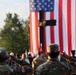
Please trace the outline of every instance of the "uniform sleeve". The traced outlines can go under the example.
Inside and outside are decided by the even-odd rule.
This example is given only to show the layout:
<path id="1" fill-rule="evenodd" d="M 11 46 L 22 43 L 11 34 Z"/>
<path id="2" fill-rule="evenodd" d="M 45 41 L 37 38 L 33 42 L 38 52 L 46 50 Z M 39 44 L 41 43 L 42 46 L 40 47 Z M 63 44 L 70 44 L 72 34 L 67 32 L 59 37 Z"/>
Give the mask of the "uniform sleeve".
<path id="1" fill-rule="evenodd" d="M 21 65 L 28 65 L 30 64 L 25 61 L 20 59 L 13 56 L 10 56 L 14 62 L 15 62 Z"/>
<path id="2" fill-rule="evenodd" d="M 43 75 L 42 72 L 43 74 L 43 70 L 44 68 L 41 64 L 40 67 L 39 65 L 35 71 L 34 70 L 34 75 Z"/>
<path id="3" fill-rule="evenodd" d="M 70 56 L 65 53 L 60 54 L 68 61 L 71 62 L 76 62 L 76 59 L 74 57 Z"/>

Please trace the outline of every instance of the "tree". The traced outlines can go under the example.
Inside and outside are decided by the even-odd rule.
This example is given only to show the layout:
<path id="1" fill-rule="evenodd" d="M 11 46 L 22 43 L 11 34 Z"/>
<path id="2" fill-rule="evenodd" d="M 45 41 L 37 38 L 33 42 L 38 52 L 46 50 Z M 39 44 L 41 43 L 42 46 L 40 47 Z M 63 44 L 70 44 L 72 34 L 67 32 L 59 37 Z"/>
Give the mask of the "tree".
<path id="1" fill-rule="evenodd" d="M 26 35 L 25 34 L 25 29 L 24 31 L 25 27 L 24 28 L 23 23 L 19 18 L 19 17 L 16 13 L 13 15 L 10 13 L 9 12 L 6 16 L 6 18 L 4 22 L 5 22 L 4 28 L 2 29 L 1 34 L 1 46 L 6 47 L 8 51 L 13 51 L 15 53 L 21 53 L 25 52 L 26 48 L 27 49 L 26 45 L 27 45 Z"/>

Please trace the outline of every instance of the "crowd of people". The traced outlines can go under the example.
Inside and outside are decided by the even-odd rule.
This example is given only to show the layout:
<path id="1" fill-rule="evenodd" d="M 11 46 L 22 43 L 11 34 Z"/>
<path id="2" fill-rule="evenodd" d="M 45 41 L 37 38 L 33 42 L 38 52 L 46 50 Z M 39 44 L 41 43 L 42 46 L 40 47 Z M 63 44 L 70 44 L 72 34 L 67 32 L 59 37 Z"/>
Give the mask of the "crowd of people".
<path id="1" fill-rule="evenodd" d="M 76 63 L 75 50 L 71 50 L 72 56 L 67 55 L 65 52 L 61 52 L 59 49 L 59 45 L 57 44 L 51 44 L 47 46 L 47 54 L 46 54 L 42 51 L 38 50 L 38 51 L 36 56 L 32 56 L 32 55 L 30 52 L 26 57 L 26 54 L 24 53 L 21 55 L 17 54 L 15 56 L 13 52 L 9 53 L 7 52 L 6 48 L 0 48 L 0 75 L 76 75 Z"/>

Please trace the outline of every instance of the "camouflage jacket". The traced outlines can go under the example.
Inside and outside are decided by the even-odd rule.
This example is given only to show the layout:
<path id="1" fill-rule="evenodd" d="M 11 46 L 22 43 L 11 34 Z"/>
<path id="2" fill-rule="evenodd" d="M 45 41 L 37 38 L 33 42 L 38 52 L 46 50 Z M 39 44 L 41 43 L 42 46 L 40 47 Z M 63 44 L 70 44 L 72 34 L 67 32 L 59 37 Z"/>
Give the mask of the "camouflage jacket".
<path id="1" fill-rule="evenodd" d="M 45 62 L 45 59 L 41 57 L 37 57 L 33 59 L 32 64 L 32 68 L 35 70 L 37 67 Z"/>
<path id="2" fill-rule="evenodd" d="M 56 59 L 51 59 L 49 60 L 38 67 L 35 71 L 34 75 L 64 75 L 68 74 L 69 69 L 68 68 L 65 64 L 61 62 Z"/>

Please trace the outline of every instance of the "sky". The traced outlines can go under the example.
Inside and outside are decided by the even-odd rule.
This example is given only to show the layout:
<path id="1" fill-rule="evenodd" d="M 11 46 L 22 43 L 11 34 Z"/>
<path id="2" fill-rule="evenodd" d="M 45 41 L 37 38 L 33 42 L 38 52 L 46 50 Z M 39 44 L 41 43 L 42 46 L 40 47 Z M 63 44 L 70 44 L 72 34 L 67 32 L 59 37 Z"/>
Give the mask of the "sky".
<path id="1" fill-rule="evenodd" d="M 3 28 L 4 24 L 4 20 L 6 19 L 6 14 L 10 13 L 14 14 L 15 13 L 19 15 L 19 18 L 26 20 L 28 18 L 30 9 L 29 6 L 29 0 L 0 0 L 0 28 Z"/>

